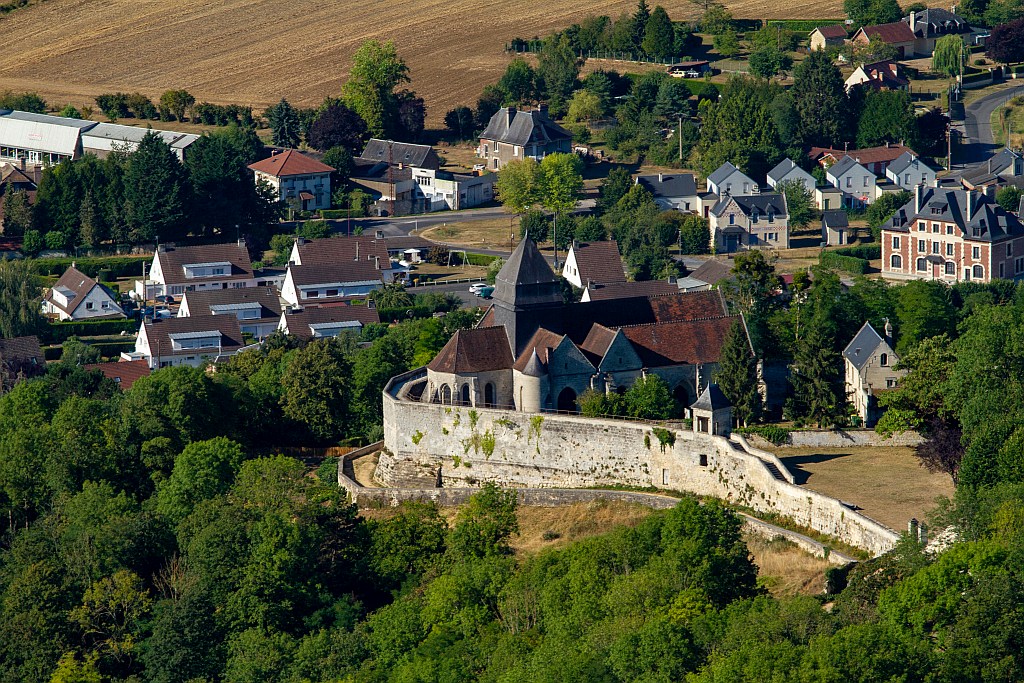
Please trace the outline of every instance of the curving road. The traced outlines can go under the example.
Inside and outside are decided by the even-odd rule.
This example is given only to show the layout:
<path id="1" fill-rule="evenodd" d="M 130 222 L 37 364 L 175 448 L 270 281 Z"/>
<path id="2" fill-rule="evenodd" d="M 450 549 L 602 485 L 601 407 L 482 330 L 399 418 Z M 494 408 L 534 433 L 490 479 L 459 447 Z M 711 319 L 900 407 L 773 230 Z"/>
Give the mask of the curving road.
<path id="1" fill-rule="evenodd" d="M 969 166 L 986 162 L 1000 147 L 994 142 L 991 120 L 993 112 L 1015 96 L 1024 94 L 1024 84 L 1009 89 L 995 92 L 980 98 L 966 107 L 964 125 L 966 139 L 960 148 L 959 163 Z"/>

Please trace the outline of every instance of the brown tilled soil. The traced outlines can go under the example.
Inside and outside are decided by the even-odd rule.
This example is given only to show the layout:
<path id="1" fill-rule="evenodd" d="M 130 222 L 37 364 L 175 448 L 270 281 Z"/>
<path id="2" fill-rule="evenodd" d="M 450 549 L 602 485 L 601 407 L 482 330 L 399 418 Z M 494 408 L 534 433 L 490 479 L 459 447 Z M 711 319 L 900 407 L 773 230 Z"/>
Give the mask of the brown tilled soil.
<path id="1" fill-rule="evenodd" d="M 178 0 L 107 0 L 47 0 L 0 17 L 0 29 L 11 41 L 0 57 L 0 90 L 36 91 L 53 103 L 94 104 L 93 97 L 104 92 L 139 91 L 153 97 L 170 88 L 186 88 L 200 101 L 243 104 L 262 108 L 286 97 L 296 105 L 313 106 L 329 95 L 337 95 L 359 43 L 370 38 L 394 40 L 411 70 L 411 87 L 427 99 L 430 123 L 439 126 L 446 111 L 459 104 L 474 105 L 483 86 L 498 79 L 510 59 L 503 47 L 513 37 L 531 38 L 565 26 L 590 14 L 616 15 L 634 9 L 636 0 L 600 0 L 584 3 L 573 0 L 475 0 L 423 0 L 412 2 L 339 0 L 335 2 L 248 0 L 185 3 Z M 736 16 L 765 18 L 841 17 L 841 2 L 733 0 L 726 3 Z M 671 0 L 662 3 L 674 19 L 694 18 L 698 10 L 690 0 Z"/>

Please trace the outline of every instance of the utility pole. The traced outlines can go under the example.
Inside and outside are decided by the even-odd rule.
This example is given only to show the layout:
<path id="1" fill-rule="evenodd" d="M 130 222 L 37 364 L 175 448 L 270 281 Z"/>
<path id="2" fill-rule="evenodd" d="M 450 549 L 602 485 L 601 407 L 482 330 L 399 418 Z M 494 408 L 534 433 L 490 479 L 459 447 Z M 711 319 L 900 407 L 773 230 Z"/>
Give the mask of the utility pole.
<path id="1" fill-rule="evenodd" d="M 677 131 L 678 138 L 679 160 L 682 163 L 683 155 L 683 146 L 681 130 L 682 118 L 682 114 L 681 112 L 677 114 L 678 118 L 678 133 Z"/>
<path id="2" fill-rule="evenodd" d="M 951 122 L 947 124 L 947 171 L 952 171 L 951 160 L 951 146 L 952 130 L 952 126 Z"/>
<path id="3" fill-rule="evenodd" d="M 393 219 L 395 214 L 395 188 L 393 162 L 393 147 L 394 141 L 388 139 L 386 142 L 388 146 L 388 173 L 389 195 L 389 217 Z"/>

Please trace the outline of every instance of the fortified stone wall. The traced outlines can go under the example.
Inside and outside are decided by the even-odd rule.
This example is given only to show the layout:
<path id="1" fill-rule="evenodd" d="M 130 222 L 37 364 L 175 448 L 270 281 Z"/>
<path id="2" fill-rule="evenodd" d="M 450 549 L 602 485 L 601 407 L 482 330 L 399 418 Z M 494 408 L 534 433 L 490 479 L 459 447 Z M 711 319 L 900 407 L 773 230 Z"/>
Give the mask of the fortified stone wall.
<path id="1" fill-rule="evenodd" d="M 889 447 L 902 446 L 918 446 L 925 440 L 916 432 L 906 432 L 895 434 L 887 438 L 870 429 L 851 429 L 849 430 L 794 430 L 789 433 L 788 441 L 779 448 L 794 447 L 839 448 L 855 446 Z M 775 448 L 770 443 L 755 434 L 750 434 L 746 437 L 751 443 L 760 447 Z"/>
<path id="2" fill-rule="evenodd" d="M 846 507 L 837 500 L 797 486 L 775 476 L 762 459 L 725 438 L 622 420 L 596 420 L 573 416 L 425 404 L 399 399 L 402 378 L 396 378 L 384 393 L 384 444 L 375 477 L 385 486 L 401 488 L 459 488 L 490 482 L 513 488 L 578 488 L 618 485 L 661 488 L 712 496 L 765 513 L 779 513 L 798 523 L 879 555 L 892 547 L 899 537 L 894 531 Z"/>

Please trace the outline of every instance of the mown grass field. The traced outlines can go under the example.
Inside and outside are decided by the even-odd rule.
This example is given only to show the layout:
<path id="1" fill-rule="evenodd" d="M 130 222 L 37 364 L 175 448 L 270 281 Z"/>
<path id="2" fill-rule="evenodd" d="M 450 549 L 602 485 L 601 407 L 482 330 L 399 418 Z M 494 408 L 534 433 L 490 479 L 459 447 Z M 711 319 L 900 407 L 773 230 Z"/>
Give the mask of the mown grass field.
<path id="1" fill-rule="evenodd" d="M 48 0 L 0 17 L 0 29 L 11 47 L 0 55 L 0 90 L 36 91 L 53 103 L 91 104 L 95 95 L 112 91 L 139 91 L 155 97 L 168 88 L 186 88 L 201 101 L 242 104 L 262 108 L 285 96 L 296 105 L 317 105 L 325 96 L 337 94 L 358 44 L 368 38 L 393 39 L 412 70 L 411 87 L 426 98 L 431 125 L 439 125 L 446 111 L 457 104 L 474 104 L 483 86 L 499 77 L 510 58 L 502 49 L 511 38 L 541 36 L 590 14 L 616 15 L 635 6 L 635 0 L 595 0 L 584 4 L 575 0 L 513 0 L 421 0 L 416 3 L 295 0 L 285 3 L 257 0 L 183 3 L 178 0 L 106 0 Z M 826 18 L 842 16 L 841 2 L 734 0 L 727 3 L 737 17 L 778 18 Z M 698 10 L 689 0 L 667 0 L 661 3 L 675 20 L 692 18 Z"/>

